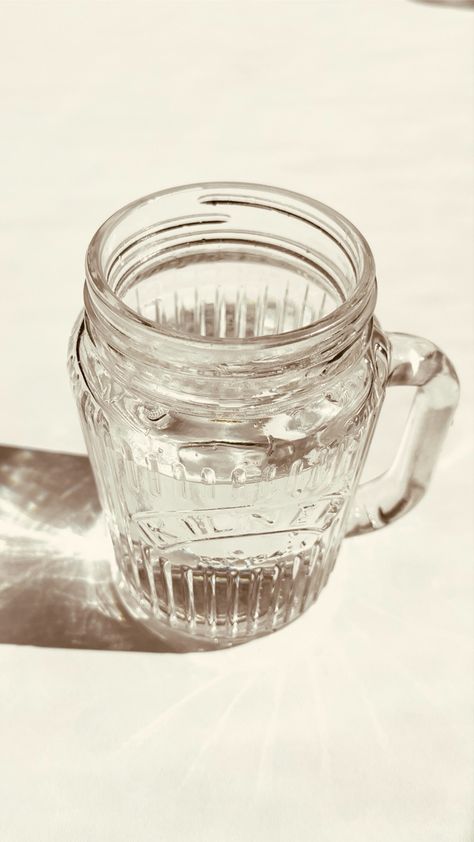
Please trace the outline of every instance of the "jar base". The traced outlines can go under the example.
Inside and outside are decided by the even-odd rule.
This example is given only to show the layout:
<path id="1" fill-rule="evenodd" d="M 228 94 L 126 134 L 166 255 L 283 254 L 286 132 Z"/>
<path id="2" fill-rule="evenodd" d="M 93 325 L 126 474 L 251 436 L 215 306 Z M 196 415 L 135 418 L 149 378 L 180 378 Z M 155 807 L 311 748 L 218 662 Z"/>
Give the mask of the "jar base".
<path id="1" fill-rule="evenodd" d="M 314 592 L 305 594 L 307 598 L 287 606 L 285 613 L 279 617 L 277 622 L 263 624 L 255 620 L 248 620 L 243 629 L 241 624 L 214 625 L 214 629 L 210 623 L 184 622 L 177 618 L 171 618 L 165 614 L 161 617 L 151 611 L 148 603 L 134 594 L 129 582 L 122 574 L 119 567 L 115 566 L 113 573 L 113 583 L 119 600 L 124 610 L 131 619 L 163 643 L 170 652 L 187 652 L 214 651 L 234 647 L 271 634 L 295 621 L 314 603 L 327 582 L 332 566 L 324 571 L 324 575 L 320 577 L 318 587 Z"/>
<path id="2" fill-rule="evenodd" d="M 252 634 L 238 635 L 232 637 L 212 636 L 212 634 L 200 635 L 199 633 L 183 631 L 174 627 L 169 623 L 162 620 L 145 612 L 141 604 L 133 595 L 123 580 L 114 580 L 114 587 L 119 601 L 126 613 L 133 621 L 155 637 L 165 645 L 167 651 L 178 653 L 183 653 L 214 651 L 230 648 L 244 644 L 275 632 L 284 625 L 288 625 L 292 620 L 274 629 L 259 630 Z"/>

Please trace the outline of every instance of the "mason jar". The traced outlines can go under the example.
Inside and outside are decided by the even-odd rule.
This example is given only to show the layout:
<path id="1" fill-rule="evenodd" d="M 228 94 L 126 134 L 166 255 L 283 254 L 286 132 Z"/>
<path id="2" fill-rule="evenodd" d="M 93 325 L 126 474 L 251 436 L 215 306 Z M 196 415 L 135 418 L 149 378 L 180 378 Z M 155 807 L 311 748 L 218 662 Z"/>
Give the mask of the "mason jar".
<path id="1" fill-rule="evenodd" d="M 349 221 L 326 205 L 294 193 L 260 185 L 236 183 L 202 183 L 161 191 L 134 202 L 114 214 L 94 235 L 87 253 L 83 309 L 70 340 L 69 367 L 89 455 L 114 548 L 114 580 L 127 611 L 177 650 L 229 646 L 281 628 L 312 605 L 329 579 L 343 537 L 383 527 L 412 507 L 424 493 L 457 401 L 457 375 L 445 355 L 429 341 L 412 336 L 384 333 L 374 318 L 376 287 L 374 260 L 366 240 Z M 360 485 L 360 476 L 388 384 L 418 387 L 395 464 L 384 476 Z"/>

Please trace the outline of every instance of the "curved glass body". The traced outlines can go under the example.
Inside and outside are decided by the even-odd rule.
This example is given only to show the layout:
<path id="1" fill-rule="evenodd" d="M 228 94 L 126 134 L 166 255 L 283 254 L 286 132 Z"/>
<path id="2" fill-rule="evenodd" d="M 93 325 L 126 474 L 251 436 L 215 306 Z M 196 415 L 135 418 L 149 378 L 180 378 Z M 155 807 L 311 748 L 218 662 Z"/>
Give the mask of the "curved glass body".
<path id="1" fill-rule="evenodd" d="M 393 370 L 390 360 L 391 343 L 373 322 L 376 289 L 373 259 L 365 240 L 349 222 L 332 210 L 305 197 L 251 184 L 199 184 L 147 196 L 115 214 L 96 234 L 88 250 L 84 310 L 76 325 L 70 345 L 70 371 L 92 466 L 114 546 L 116 585 L 130 613 L 176 647 L 200 649 L 242 642 L 285 625 L 312 604 L 327 581 L 345 533 L 380 527 L 414 503 L 426 486 L 437 449 L 457 399 L 456 378 L 447 360 L 434 346 L 410 348 Z M 389 377 L 421 386 L 429 405 L 412 419 L 397 477 L 355 492 Z M 431 423 L 431 454 L 420 461 L 420 441 Z M 430 394 L 435 380 L 436 401 Z"/>

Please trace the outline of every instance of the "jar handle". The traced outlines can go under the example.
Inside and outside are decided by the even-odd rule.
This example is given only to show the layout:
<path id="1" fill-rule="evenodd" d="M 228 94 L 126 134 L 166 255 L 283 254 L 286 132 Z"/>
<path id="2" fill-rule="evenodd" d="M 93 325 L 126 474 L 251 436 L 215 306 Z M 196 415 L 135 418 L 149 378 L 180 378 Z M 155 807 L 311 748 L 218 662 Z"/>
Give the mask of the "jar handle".
<path id="1" fill-rule="evenodd" d="M 398 451 L 393 464 L 385 473 L 360 485 L 356 492 L 348 520 L 347 535 L 357 535 L 384 527 L 413 508 L 425 493 L 458 401 L 459 393 L 459 381 L 451 363 L 438 347 L 426 339 L 401 333 L 392 333 L 387 335 L 391 345 L 391 361 L 388 379 L 389 386 L 415 386 L 417 389 Z"/>

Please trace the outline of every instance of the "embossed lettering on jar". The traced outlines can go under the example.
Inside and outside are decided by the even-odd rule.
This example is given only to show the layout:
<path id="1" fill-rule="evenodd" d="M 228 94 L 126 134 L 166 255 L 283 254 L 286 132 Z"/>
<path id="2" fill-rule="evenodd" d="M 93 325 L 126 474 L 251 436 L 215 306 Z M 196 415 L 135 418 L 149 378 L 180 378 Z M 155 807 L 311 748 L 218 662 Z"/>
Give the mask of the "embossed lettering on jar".
<path id="1" fill-rule="evenodd" d="M 341 215 L 305 197 L 255 185 L 201 184 L 155 194 L 118 211 L 96 234 L 88 250 L 84 311 L 71 339 L 70 368 L 87 446 L 114 546 L 116 584 L 129 613 L 178 648 L 204 648 L 241 642 L 284 626 L 312 604 L 328 580 L 344 533 L 382 526 L 384 514 L 378 503 L 357 505 L 354 496 L 389 374 L 390 343 L 372 321 L 376 291 L 373 259 L 364 238 Z M 408 489 L 406 508 L 414 502 Z"/>

